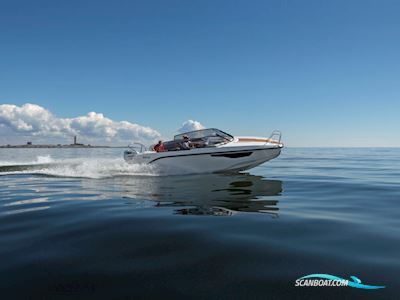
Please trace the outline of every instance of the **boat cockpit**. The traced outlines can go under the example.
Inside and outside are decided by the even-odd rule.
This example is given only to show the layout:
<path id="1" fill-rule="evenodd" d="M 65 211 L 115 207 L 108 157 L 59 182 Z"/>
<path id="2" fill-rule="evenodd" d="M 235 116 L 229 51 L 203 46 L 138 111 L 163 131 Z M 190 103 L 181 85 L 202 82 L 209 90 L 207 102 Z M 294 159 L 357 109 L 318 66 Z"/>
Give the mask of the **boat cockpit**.
<path id="1" fill-rule="evenodd" d="M 180 134 L 174 136 L 174 140 L 170 141 L 163 142 L 164 147 L 164 151 L 174 151 L 182 149 L 181 145 L 184 140 L 184 136 L 188 137 L 192 146 L 195 148 L 214 147 L 225 144 L 229 142 L 234 140 L 234 137 L 229 134 L 222 131 L 214 128 L 205 129 L 188 132 Z"/>

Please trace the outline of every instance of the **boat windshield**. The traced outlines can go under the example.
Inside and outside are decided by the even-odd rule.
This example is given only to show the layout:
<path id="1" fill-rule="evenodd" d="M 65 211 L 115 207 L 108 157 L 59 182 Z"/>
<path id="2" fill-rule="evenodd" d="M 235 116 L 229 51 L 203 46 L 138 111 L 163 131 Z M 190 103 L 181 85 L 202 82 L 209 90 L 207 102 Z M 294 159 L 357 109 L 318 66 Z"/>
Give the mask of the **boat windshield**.
<path id="1" fill-rule="evenodd" d="M 224 132 L 218 129 L 212 128 L 208 129 L 205 129 L 184 133 L 177 135 L 174 136 L 174 140 L 182 140 L 184 135 L 188 136 L 190 140 L 198 140 L 200 139 L 205 140 L 210 138 L 212 139 L 221 140 L 221 141 L 225 140 L 226 142 L 231 141 L 234 139 L 231 135 Z"/>

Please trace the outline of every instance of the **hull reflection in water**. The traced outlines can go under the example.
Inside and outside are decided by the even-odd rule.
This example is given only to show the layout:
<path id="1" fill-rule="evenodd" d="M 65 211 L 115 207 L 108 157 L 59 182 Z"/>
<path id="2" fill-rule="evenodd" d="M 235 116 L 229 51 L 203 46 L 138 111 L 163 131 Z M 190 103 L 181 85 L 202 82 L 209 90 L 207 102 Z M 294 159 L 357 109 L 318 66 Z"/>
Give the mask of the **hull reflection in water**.
<path id="1" fill-rule="evenodd" d="M 114 177 L 113 180 L 115 192 L 122 193 L 123 197 L 140 201 L 143 200 L 151 200 L 155 207 L 176 207 L 175 213 L 186 215 L 211 215 L 222 216 L 231 215 L 237 212 L 256 212 L 269 213 L 277 217 L 278 210 L 276 196 L 280 195 L 282 191 L 282 182 L 278 180 L 268 180 L 261 176 L 257 176 L 241 173 L 243 174 L 218 174 L 160 177 L 139 176 L 119 177 Z M 103 180 L 91 180 L 86 182 L 88 184 L 94 184 L 102 185 Z"/>

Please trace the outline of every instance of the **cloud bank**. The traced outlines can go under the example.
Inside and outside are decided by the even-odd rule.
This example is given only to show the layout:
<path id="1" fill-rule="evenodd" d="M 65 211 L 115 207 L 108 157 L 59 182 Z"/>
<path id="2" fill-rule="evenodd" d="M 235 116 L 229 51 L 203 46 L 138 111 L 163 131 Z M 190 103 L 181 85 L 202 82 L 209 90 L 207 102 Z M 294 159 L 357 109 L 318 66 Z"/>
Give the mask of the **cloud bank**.
<path id="1" fill-rule="evenodd" d="M 38 105 L 28 103 L 21 106 L 6 104 L 0 105 L 0 133 L 1 137 L 0 142 L 5 143 L 23 142 L 28 139 L 38 142 L 51 142 L 70 143 L 73 136 L 77 135 L 80 142 L 88 143 L 105 144 L 119 143 L 126 144 L 133 140 L 143 142 L 152 142 L 161 136 L 155 129 L 124 121 L 114 121 L 106 117 L 102 113 L 90 112 L 84 116 L 80 116 L 73 118 L 59 118 L 55 116 L 48 110 Z"/>
<path id="2" fill-rule="evenodd" d="M 200 122 L 192 120 L 187 120 L 187 121 L 183 123 L 181 128 L 178 129 L 178 132 L 182 133 L 191 131 L 203 129 L 205 128 Z"/>

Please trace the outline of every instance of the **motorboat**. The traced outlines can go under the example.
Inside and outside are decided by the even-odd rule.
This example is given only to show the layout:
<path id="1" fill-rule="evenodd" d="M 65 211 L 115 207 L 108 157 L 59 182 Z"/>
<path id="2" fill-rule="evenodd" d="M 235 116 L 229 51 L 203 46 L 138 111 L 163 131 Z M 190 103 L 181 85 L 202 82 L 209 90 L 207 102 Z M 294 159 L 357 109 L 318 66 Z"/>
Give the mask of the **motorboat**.
<path id="1" fill-rule="evenodd" d="M 127 163 L 134 164 L 142 164 L 154 166 L 157 171 L 164 173 L 188 173 L 192 174 L 207 173 L 236 172 L 250 169 L 279 156 L 283 147 L 280 131 L 274 130 L 269 137 L 233 136 L 225 132 L 215 128 L 210 128 L 178 134 L 174 136 L 174 140 L 163 142 L 163 152 L 158 152 L 154 150 L 154 145 L 147 149 L 144 144 L 134 143 L 129 146 L 129 149 L 124 152 L 124 158 Z"/>

